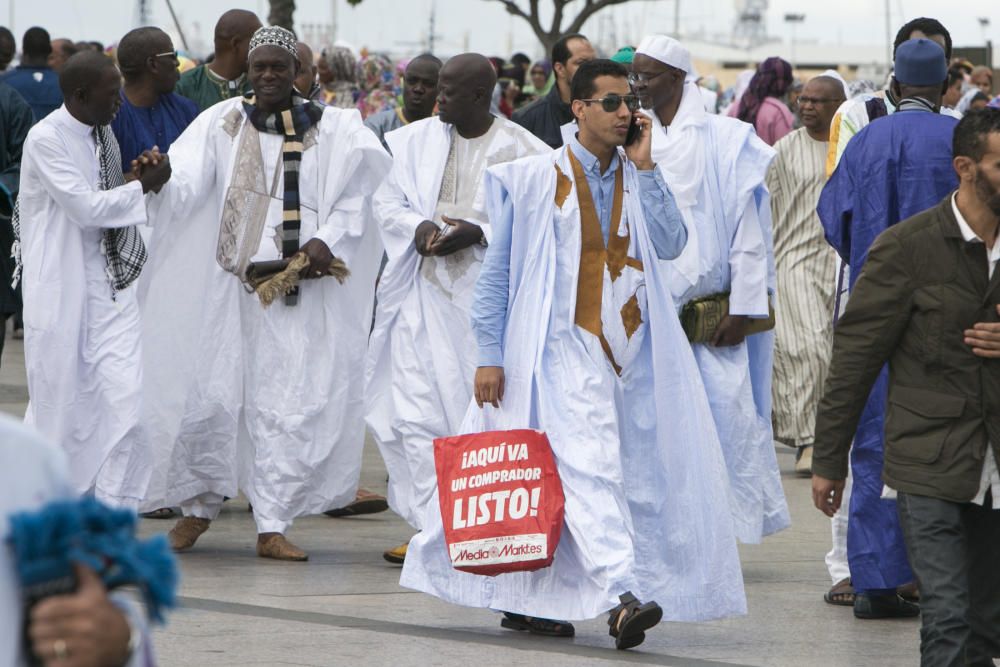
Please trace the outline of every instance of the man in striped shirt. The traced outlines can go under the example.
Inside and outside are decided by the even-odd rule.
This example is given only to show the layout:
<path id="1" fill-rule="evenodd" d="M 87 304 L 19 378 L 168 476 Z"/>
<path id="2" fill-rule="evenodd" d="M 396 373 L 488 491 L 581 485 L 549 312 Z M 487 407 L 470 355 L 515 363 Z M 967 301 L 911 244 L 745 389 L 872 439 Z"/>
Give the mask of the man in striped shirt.
<path id="1" fill-rule="evenodd" d="M 803 475 L 810 473 L 815 416 L 831 354 L 836 254 L 824 239 L 822 226 L 816 213 L 816 206 L 826 180 L 824 166 L 833 115 L 846 98 L 843 82 L 828 76 L 819 76 L 809 81 L 798 100 L 799 113 L 803 126 L 780 140 L 773 146 L 778 153 L 767 176 L 773 224 L 774 248 L 777 276 L 775 353 L 772 388 L 775 440 L 797 448 L 796 471 Z"/>

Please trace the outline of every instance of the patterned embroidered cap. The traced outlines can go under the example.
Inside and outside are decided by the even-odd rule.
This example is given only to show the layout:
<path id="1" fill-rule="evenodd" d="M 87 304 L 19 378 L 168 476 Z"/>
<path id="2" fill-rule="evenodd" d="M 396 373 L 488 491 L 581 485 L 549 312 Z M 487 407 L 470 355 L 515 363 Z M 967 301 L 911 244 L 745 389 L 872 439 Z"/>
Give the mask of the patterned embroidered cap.
<path id="1" fill-rule="evenodd" d="M 277 46 L 287 51 L 295 58 L 297 57 L 296 37 L 292 32 L 279 26 L 269 26 L 258 29 L 253 35 L 250 41 L 248 56 L 257 48 L 263 46 Z"/>

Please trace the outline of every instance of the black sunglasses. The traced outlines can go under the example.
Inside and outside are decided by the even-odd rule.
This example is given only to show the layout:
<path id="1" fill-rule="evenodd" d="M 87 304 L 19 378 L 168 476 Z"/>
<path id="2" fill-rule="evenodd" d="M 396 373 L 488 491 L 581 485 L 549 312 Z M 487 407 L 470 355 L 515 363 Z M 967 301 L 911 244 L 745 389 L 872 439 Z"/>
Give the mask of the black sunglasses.
<path id="1" fill-rule="evenodd" d="M 615 93 L 611 93 L 602 98 L 584 99 L 579 100 L 585 103 L 600 102 L 603 110 L 609 113 L 615 113 L 624 101 L 629 111 L 636 111 L 639 107 L 639 99 L 635 94 L 621 95 Z"/>

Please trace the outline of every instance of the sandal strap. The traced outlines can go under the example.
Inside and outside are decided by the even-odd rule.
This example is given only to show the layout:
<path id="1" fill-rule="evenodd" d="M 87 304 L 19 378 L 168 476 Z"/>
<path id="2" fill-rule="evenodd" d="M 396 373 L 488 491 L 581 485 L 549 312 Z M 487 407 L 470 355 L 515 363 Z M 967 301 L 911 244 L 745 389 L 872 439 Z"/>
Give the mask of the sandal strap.
<path id="1" fill-rule="evenodd" d="M 619 596 L 621 603 L 609 612 L 608 625 L 613 628 L 618 628 L 619 620 L 623 620 L 623 612 L 627 614 L 640 605 L 640 601 L 629 591 Z"/>

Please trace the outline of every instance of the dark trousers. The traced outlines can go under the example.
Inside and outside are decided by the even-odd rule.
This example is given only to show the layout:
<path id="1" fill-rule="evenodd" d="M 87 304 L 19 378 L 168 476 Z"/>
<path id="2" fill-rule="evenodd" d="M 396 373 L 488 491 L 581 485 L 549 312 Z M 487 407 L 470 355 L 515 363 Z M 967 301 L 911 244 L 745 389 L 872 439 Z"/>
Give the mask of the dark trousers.
<path id="1" fill-rule="evenodd" d="M 6 335 L 6 327 L 7 321 L 10 315 L 5 313 L 0 313 L 0 356 L 2 356 Z"/>
<path id="2" fill-rule="evenodd" d="M 993 667 L 992 657 L 1000 657 L 1000 509 L 991 509 L 989 493 L 986 507 L 970 503 L 956 503 L 919 495 L 898 493 L 898 510 L 910 563 L 920 586 L 922 623 L 921 634 L 921 666 L 926 667 L 960 667 L 965 665 Z"/>

